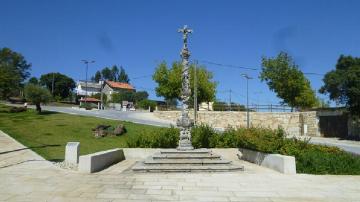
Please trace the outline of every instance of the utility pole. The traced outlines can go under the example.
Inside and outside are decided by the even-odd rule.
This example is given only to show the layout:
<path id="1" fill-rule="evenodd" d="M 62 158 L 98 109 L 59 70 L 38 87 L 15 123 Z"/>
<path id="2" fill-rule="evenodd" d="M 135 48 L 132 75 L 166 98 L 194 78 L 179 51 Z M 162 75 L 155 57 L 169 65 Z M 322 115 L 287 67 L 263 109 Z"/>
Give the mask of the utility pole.
<path id="1" fill-rule="evenodd" d="M 105 109 L 103 107 L 103 88 L 104 82 L 101 78 L 100 82 L 101 86 L 100 90 L 101 88 L 101 107 L 100 105 L 101 110 Z"/>
<path id="2" fill-rule="evenodd" d="M 198 124 L 197 123 L 197 66 L 198 62 L 196 61 L 195 60 L 194 69 L 194 125 Z"/>
<path id="3" fill-rule="evenodd" d="M 249 98 L 248 94 L 249 96 L 248 91 L 248 81 L 249 79 L 253 79 L 254 78 L 250 77 L 246 74 L 242 74 L 240 75 L 244 77 L 245 79 L 246 77 L 247 85 L 247 108 L 246 106 L 247 110 L 247 128 L 251 127 L 250 126 L 249 111 Z"/>
<path id="4" fill-rule="evenodd" d="M 229 93 L 229 111 L 232 111 L 231 104 L 231 97 L 232 91 L 230 88 Z"/>
<path id="5" fill-rule="evenodd" d="M 87 86 L 87 82 L 88 68 L 89 63 L 95 63 L 95 61 L 91 60 L 93 61 L 83 60 L 82 61 L 85 65 L 86 63 L 86 73 L 85 88 L 85 103 L 87 103 L 87 93 L 88 95 L 87 90 L 88 90 Z"/>
<path id="6" fill-rule="evenodd" d="M 52 95 L 54 98 L 54 71 L 52 74 Z"/>

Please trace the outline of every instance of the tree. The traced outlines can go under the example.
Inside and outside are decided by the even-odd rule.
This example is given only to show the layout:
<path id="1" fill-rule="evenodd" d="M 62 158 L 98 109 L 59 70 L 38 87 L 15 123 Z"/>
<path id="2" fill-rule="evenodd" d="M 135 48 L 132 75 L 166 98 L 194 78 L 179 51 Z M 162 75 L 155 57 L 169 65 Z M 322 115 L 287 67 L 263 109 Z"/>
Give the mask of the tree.
<path id="1" fill-rule="evenodd" d="M 142 100 L 138 102 L 137 102 L 136 106 L 139 108 L 145 109 L 149 109 L 150 107 L 150 111 L 154 111 L 154 110 L 156 107 L 157 103 L 154 101 L 146 99 L 144 99 Z"/>
<path id="2" fill-rule="evenodd" d="M 28 82 L 30 84 L 38 85 L 39 83 L 38 79 L 35 77 L 31 77 Z"/>
<path id="3" fill-rule="evenodd" d="M 110 71 L 110 68 L 106 67 L 102 69 L 101 72 L 102 77 L 104 80 L 108 80 L 113 81 L 111 69 Z"/>
<path id="4" fill-rule="evenodd" d="M 113 65 L 111 69 L 111 79 L 109 80 L 116 81 L 118 80 L 119 73 L 119 70 L 117 66 L 115 65 Z"/>
<path id="5" fill-rule="evenodd" d="M 122 82 L 129 83 L 130 80 L 123 67 L 121 65 L 120 69 L 120 73 L 119 70 L 119 68 L 115 65 L 114 64 L 111 68 L 107 67 L 103 68 L 101 71 L 97 71 L 93 77 L 91 79 L 92 81 L 99 82 L 100 79 L 104 79 L 105 80 Z"/>
<path id="6" fill-rule="evenodd" d="M 52 91 L 52 86 L 54 81 L 54 90 L 53 95 L 54 97 L 57 96 L 62 98 L 63 99 L 68 97 L 71 93 L 71 92 L 75 87 L 75 83 L 73 79 L 67 76 L 60 73 L 50 73 L 42 75 L 41 74 L 40 81 L 40 85 L 44 86 L 51 91 Z"/>
<path id="7" fill-rule="evenodd" d="M 121 82 L 129 83 L 130 81 L 130 80 L 127 74 L 122 66 L 120 68 L 120 72 L 118 77 L 118 81 Z"/>
<path id="8" fill-rule="evenodd" d="M 262 58 L 262 71 L 259 76 L 261 80 L 266 82 L 270 90 L 276 92 L 279 98 L 283 99 L 282 104 L 287 103 L 291 107 L 308 108 L 317 105 L 317 99 L 314 92 L 311 88 L 309 80 L 305 78 L 304 74 L 299 70 L 298 65 L 296 65 L 291 57 L 285 52 L 281 52 L 276 58 Z"/>
<path id="9" fill-rule="evenodd" d="M 149 95 L 146 91 L 139 91 L 134 93 L 134 98 L 135 102 L 136 102 L 147 99 Z"/>
<path id="10" fill-rule="evenodd" d="M 168 68 L 166 63 L 164 62 L 158 65 L 153 76 L 153 80 L 159 84 L 156 88 L 156 92 L 157 96 L 162 96 L 166 99 L 164 100 L 180 99 L 181 94 L 182 82 L 182 64 L 179 62 L 174 62 L 170 68 Z M 197 97 L 198 103 L 205 102 L 209 102 L 215 100 L 215 94 L 217 83 L 212 80 L 213 76 L 211 72 L 207 71 L 204 66 L 198 66 L 196 71 L 197 75 Z M 189 69 L 190 79 L 191 96 L 191 100 L 193 99 L 194 91 L 194 64 L 191 64 Z"/>
<path id="11" fill-rule="evenodd" d="M 122 103 L 122 101 L 136 102 L 135 101 L 135 99 L 134 92 L 130 92 L 130 91 L 128 92 L 124 92 L 116 93 L 112 94 L 111 99 L 113 103 Z"/>
<path id="12" fill-rule="evenodd" d="M 325 94 L 329 94 L 330 99 L 336 101 L 337 103 L 344 104 L 349 110 L 352 115 L 356 116 L 360 116 L 360 58 L 348 56 L 341 55 L 337 62 L 335 69 L 330 71 L 325 75 L 323 79 L 324 85 L 320 88 L 319 92 Z"/>
<path id="13" fill-rule="evenodd" d="M 29 70 L 31 66 L 20 53 L 15 52 L 8 48 L 2 48 L 0 51 L 0 98 L 7 98 L 16 91 L 20 89 L 22 82 L 30 76 Z"/>
<path id="14" fill-rule="evenodd" d="M 26 100 L 31 102 L 36 105 L 36 111 L 37 109 L 38 113 L 41 113 L 41 108 L 40 104 L 49 102 L 51 98 L 51 94 L 50 93 L 47 89 L 37 85 L 31 84 L 29 84 L 25 86 L 25 96 Z"/>
<path id="15" fill-rule="evenodd" d="M 95 74 L 94 79 L 95 82 L 99 82 L 102 78 L 101 72 L 99 71 L 98 70 Z"/>

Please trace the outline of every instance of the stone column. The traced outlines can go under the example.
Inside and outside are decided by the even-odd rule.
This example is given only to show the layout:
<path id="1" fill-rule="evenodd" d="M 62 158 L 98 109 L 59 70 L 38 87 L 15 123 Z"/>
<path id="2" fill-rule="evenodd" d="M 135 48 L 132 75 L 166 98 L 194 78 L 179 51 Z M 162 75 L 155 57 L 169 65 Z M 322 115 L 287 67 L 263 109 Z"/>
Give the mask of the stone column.
<path id="1" fill-rule="evenodd" d="M 183 34 L 183 46 L 182 50 L 180 54 L 182 59 L 182 64 L 183 68 L 182 75 L 182 93 L 181 91 L 182 110 L 181 115 L 177 121 L 177 126 L 180 127 L 180 137 L 179 144 L 177 149 L 180 150 L 190 150 L 194 149 L 191 143 L 191 135 L 190 131 L 194 121 L 189 118 L 189 112 L 188 108 L 190 96 L 191 95 L 189 75 L 189 61 L 190 53 L 187 46 L 187 38 L 189 33 L 192 33 L 192 30 L 188 29 L 186 25 L 183 28 L 178 30 L 178 32 Z"/>

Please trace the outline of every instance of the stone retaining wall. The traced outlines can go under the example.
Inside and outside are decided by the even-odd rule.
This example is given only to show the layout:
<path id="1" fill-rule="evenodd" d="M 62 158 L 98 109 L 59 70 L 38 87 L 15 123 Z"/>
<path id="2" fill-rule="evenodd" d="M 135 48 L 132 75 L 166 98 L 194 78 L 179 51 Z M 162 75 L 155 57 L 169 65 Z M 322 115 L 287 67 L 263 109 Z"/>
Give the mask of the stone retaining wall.
<path id="1" fill-rule="evenodd" d="M 318 124 L 318 119 L 315 111 L 308 112 L 250 112 L 250 122 L 251 126 L 258 127 L 268 127 L 273 129 L 277 129 L 280 125 L 288 134 L 299 136 L 299 135 L 320 136 Z M 198 123 L 204 123 L 209 125 L 213 127 L 224 128 L 231 126 L 232 127 L 246 127 L 247 122 L 246 117 L 246 112 L 231 112 L 209 111 L 198 111 Z M 154 114 L 157 117 L 161 119 L 174 121 L 175 122 L 180 115 L 181 111 L 155 111 Z M 193 112 L 191 111 L 189 116 L 193 118 Z M 304 130 L 304 124 L 307 128 L 307 131 Z"/>

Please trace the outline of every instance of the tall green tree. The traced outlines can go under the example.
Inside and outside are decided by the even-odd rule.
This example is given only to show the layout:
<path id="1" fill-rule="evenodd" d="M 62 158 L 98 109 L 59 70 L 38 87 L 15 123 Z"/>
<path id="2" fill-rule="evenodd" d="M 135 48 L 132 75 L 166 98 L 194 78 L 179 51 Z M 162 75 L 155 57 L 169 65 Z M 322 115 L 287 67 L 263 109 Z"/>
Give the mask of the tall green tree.
<path id="1" fill-rule="evenodd" d="M 99 82 L 102 78 L 101 72 L 99 71 L 98 70 L 95 74 L 94 79 L 95 82 Z"/>
<path id="2" fill-rule="evenodd" d="M 134 98 L 135 102 L 136 102 L 147 99 L 149 95 L 146 91 L 139 91 L 134 93 Z"/>
<path id="3" fill-rule="evenodd" d="M 266 82 L 270 90 L 276 92 L 277 96 L 283 100 L 282 103 L 287 103 L 290 107 L 303 108 L 310 108 L 316 106 L 318 103 L 315 93 L 311 88 L 310 82 L 304 75 L 295 63 L 291 57 L 286 52 L 280 52 L 277 57 L 273 58 L 262 58 L 262 71 L 259 76 L 261 80 Z"/>
<path id="4" fill-rule="evenodd" d="M 181 94 L 182 82 L 182 64 L 179 62 L 173 62 L 171 68 L 167 66 L 168 65 L 164 62 L 158 65 L 153 76 L 153 80 L 159 85 L 156 88 L 156 92 L 157 96 L 161 96 L 165 98 L 165 100 L 180 99 Z M 205 66 L 197 66 L 197 97 L 198 103 L 205 102 L 209 102 L 215 100 L 215 95 L 217 83 L 213 81 L 213 77 L 212 73 L 206 70 Z M 191 64 L 189 68 L 190 80 L 191 95 L 191 99 L 193 99 L 194 93 L 194 73 L 195 65 Z"/>
<path id="5" fill-rule="evenodd" d="M 324 85 L 320 88 L 319 92 L 325 94 L 329 94 L 330 99 L 335 101 L 346 106 L 349 110 L 352 115 L 356 116 L 360 116 L 360 58 L 348 56 L 341 55 L 338 60 L 335 69 L 330 71 L 325 75 L 323 79 Z"/>
<path id="6" fill-rule="evenodd" d="M 106 80 L 114 81 L 112 75 L 111 69 L 108 67 L 106 67 L 101 70 L 101 74 L 103 79 Z"/>
<path id="7" fill-rule="evenodd" d="M 118 77 L 118 81 L 120 82 L 129 83 L 130 81 L 130 80 L 127 74 L 122 66 L 120 66 L 120 72 Z"/>
<path id="8" fill-rule="evenodd" d="M 113 65 L 111 69 L 111 80 L 114 81 L 118 81 L 119 74 L 119 70 L 117 66 L 115 65 Z"/>
<path id="9" fill-rule="evenodd" d="M 92 78 L 93 81 L 97 82 L 101 79 L 112 81 L 115 81 L 129 83 L 130 81 L 130 80 L 127 74 L 122 66 L 120 66 L 120 70 L 117 66 L 118 65 L 114 65 L 110 68 L 108 67 L 104 67 L 101 71 L 97 71 L 93 77 Z"/>
<path id="10" fill-rule="evenodd" d="M 31 66 L 20 53 L 15 52 L 8 48 L 2 48 L 0 51 L 0 98 L 7 98 L 13 94 L 16 94 L 22 85 L 22 82 L 30 76 L 30 68 Z"/>
<path id="11" fill-rule="evenodd" d="M 36 108 L 36 110 L 39 112 L 37 113 L 41 113 L 41 103 L 45 104 L 46 103 L 50 101 L 51 97 L 49 90 L 38 85 L 31 84 L 27 84 L 29 85 L 26 85 L 24 91 L 26 100 L 31 102 L 31 103 L 35 104 Z"/>
<path id="12" fill-rule="evenodd" d="M 49 73 L 47 74 L 41 75 L 40 80 L 40 85 L 45 86 L 51 93 L 53 83 L 54 81 L 54 88 L 53 97 L 57 96 L 63 98 L 61 99 L 67 98 L 75 87 L 75 83 L 73 79 L 67 76 L 60 73 Z"/>

